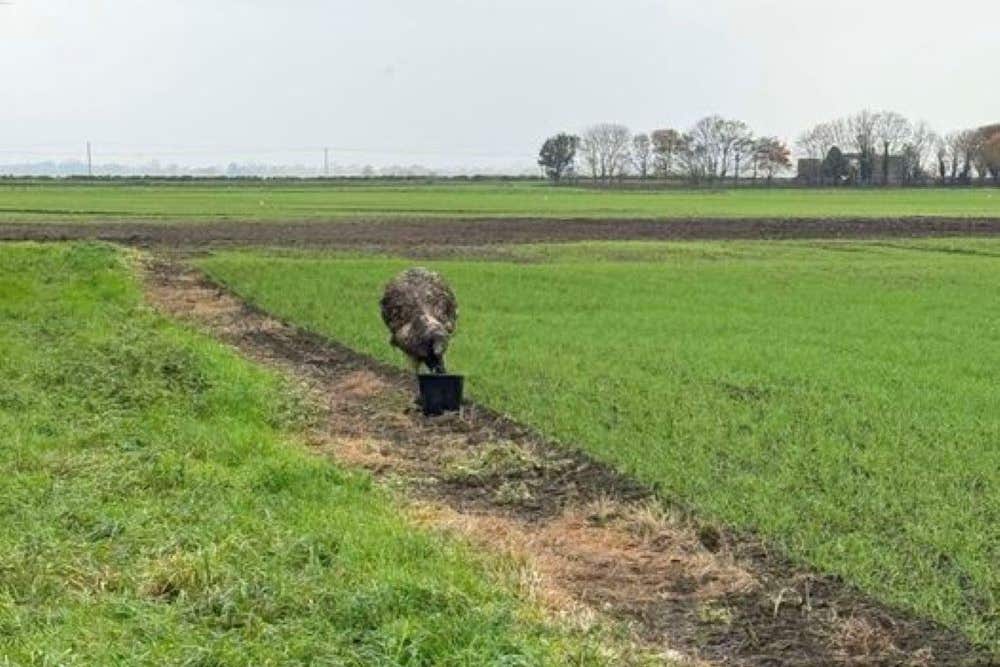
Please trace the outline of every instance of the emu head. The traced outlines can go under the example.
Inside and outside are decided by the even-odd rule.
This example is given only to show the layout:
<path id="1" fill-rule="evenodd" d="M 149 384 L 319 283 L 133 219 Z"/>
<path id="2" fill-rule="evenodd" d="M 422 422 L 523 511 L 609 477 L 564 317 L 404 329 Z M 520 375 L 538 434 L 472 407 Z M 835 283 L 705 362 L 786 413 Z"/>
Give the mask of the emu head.
<path id="1" fill-rule="evenodd" d="M 426 315 L 420 319 L 418 338 L 421 355 L 425 364 L 432 372 L 440 374 L 445 373 L 444 356 L 447 350 L 450 334 L 442 323 L 435 318 Z"/>

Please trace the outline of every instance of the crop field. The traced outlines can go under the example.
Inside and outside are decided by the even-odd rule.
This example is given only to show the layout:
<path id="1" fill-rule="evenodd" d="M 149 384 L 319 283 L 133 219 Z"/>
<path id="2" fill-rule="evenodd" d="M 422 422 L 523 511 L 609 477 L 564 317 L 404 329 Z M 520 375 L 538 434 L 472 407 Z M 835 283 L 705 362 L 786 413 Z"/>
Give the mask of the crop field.
<path id="1" fill-rule="evenodd" d="M 120 220 L 199 221 L 240 220 L 281 221 L 359 218 L 460 216 L 474 218 L 634 218 L 657 219 L 686 218 L 892 218 L 910 216 L 964 217 L 1000 217 L 1000 192 L 996 188 L 857 190 L 818 189 L 622 190 L 601 190 L 551 186 L 536 182 L 438 183 L 260 183 L 239 181 L 206 183 L 162 182 L 155 184 L 130 183 L 28 182 L 0 182 L 0 221 Z"/>
<path id="2" fill-rule="evenodd" d="M 976 653 L 1000 657 L 1000 393 L 1000 318 L 995 295 L 1000 279 L 1000 189 L 832 190 L 600 190 L 521 182 L 0 182 L 0 295 L 0 454 L 9 470 L 0 491 L 6 519 L 0 539 L 0 656 L 13 664 L 306 664 L 669 664 L 680 655 L 728 664 L 919 662 L 932 653 L 944 665 Z M 390 345 L 376 305 L 386 280 L 415 263 L 439 270 L 457 291 L 462 316 L 448 358 L 450 370 L 465 374 L 473 408 L 441 420 L 425 419 L 413 405 L 413 378 Z"/>
<path id="3" fill-rule="evenodd" d="M 452 370 L 467 374 L 471 398 L 503 411 L 568 445 L 577 446 L 654 486 L 664 501 L 736 528 L 756 532 L 814 569 L 838 574 L 867 593 L 959 629 L 979 644 L 1000 651 L 1000 415 L 996 370 L 1000 365 L 1000 319 L 995 292 L 1000 280 L 1000 241 L 969 239 L 794 242 L 607 243 L 511 246 L 426 261 L 453 283 L 460 302 L 460 328 L 449 356 Z M 382 286 L 393 273 L 414 263 L 394 256 L 310 251 L 228 250 L 197 260 L 208 273 L 262 308 L 382 360 L 402 365 L 402 359 L 388 347 L 376 304 Z M 897 195 L 924 199 L 923 214 L 933 198 L 970 197 L 989 203 L 989 192 L 943 193 L 924 191 Z M 828 194 L 872 202 L 897 193 Z M 801 192 L 746 194 L 775 200 L 804 196 Z"/>
<path id="4" fill-rule="evenodd" d="M 996 83 L 1000 0 L 901 13 L 885 1 L 824 15 L 822 30 L 795 30 L 811 18 L 804 3 L 705 2 L 40 2 L 0 0 L 4 87 L 0 126 L 0 667 L 1000 667 L 1000 123 Z M 948 58 L 921 58 L 918 45 L 946 43 Z M 248 68 L 228 55 L 263 50 L 268 56 Z"/>
<path id="5" fill-rule="evenodd" d="M 412 524 L 391 498 L 366 477 L 308 453 L 302 437 L 313 412 L 286 380 L 247 361 L 200 333 L 164 319 L 144 303 L 131 253 L 105 245 L 0 245 L 0 456 L 5 471 L 0 486 L 0 655 L 4 664 L 373 665 L 588 664 L 608 660 L 608 643 L 552 626 L 522 594 L 513 565 Z"/>

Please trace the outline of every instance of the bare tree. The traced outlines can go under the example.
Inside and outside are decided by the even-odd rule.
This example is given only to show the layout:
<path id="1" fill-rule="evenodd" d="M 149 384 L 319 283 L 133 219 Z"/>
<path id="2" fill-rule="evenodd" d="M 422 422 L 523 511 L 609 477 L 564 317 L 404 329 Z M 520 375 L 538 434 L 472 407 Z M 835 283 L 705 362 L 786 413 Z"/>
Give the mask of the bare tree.
<path id="1" fill-rule="evenodd" d="M 808 131 L 799 136 L 795 145 L 810 158 L 824 159 L 833 146 L 844 147 L 852 146 L 854 142 L 847 121 L 842 118 L 818 124 Z"/>
<path id="2" fill-rule="evenodd" d="M 600 146 L 597 139 L 588 136 L 589 130 L 583 134 L 578 145 L 578 152 L 594 180 L 603 177 L 601 171 Z"/>
<path id="3" fill-rule="evenodd" d="M 632 140 L 631 161 L 636 171 L 642 180 L 646 180 L 650 170 L 652 155 L 652 144 L 649 135 L 641 133 L 634 136 Z"/>
<path id="4" fill-rule="evenodd" d="M 726 122 L 720 116 L 714 115 L 701 118 L 685 136 L 686 147 L 683 156 L 684 167 L 690 177 L 696 181 L 704 178 L 715 179 L 718 175 L 723 156 L 722 125 Z"/>
<path id="5" fill-rule="evenodd" d="M 913 129 L 911 123 L 899 113 L 891 111 L 882 111 L 876 115 L 877 120 L 875 134 L 882 148 L 882 185 L 889 184 L 890 158 L 892 154 L 900 151 L 912 135 Z"/>
<path id="6" fill-rule="evenodd" d="M 861 182 L 872 183 L 877 128 L 879 121 L 879 115 L 870 110 L 866 109 L 846 118 L 846 126 L 852 142 L 850 145 L 855 149 L 859 156 L 859 167 Z"/>
<path id="7" fill-rule="evenodd" d="M 732 150 L 734 165 L 734 183 L 738 184 L 740 176 L 740 168 L 742 163 L 752 155 L 755 143 L 754 137 L 751 128 L 741 121 L 735 121 L 735 125 L 738 127 L 733 144 Z"/>
<path id="8" fill-rule="evenodd" d="M 827 150 L 824 138 L 820 130 L 820 125 L 817 125 L 799 135 L 795 143 L 798 150 L 809 158 L 820 159 L 824 156 L 824 151 Z"/>
<path id="9" fill-rule="evenodd" d="M 608 182 L 614 178 L 623 175 L 629 160 L 629 149 L 631 141 L 631 134 L 626 126 L 612 123 L 601 123 L 588 128 L 581 134 L 580 150 L 593 178 Z"/>
<path id="10" fill-rule="evenodd" d="M 971 183 L 972 175 L 972 170 L 976 157 L 978 143 L 975 130 L 966 130 L 960 133 L 960 141 L 962 157 L 962 167 L 959 177 L 959 181 L 966 184 Z"/>
<path id="11" fill-rule="evenodd" d="M 900 152 L 904 162 L 904 177 L 907 183 L 912 183 L 924 179 L 927 172 L 926 167 L 941 140 L 926 121 L 919 121 L 911 126 L 910 136 Z"/>
<path id="12" fill-rule="evenodd" d="M 943 184 L 947 182 L 948 168 L 948 153 L 947 142 L 944 136 L 937 135 L 934 144 L 934 148 L 936 163 L 938 178 L 939 183 Z"/>
<path id="13" fill-rule="evenodd" d="M 926 158 L 926 152 L 929 148 L 930 129 L 922 123 L 920 136 L 914 141 L 914 128 L 908 120 L 900 114 L 892 111 L 874 112 L 868 109 L 864 109 L 846 118 L 821 124 L 800 137 L 798 146 L 812 156 L 817 157 L 834 146 L 851 148 L 857 155 L 861 181 L 871 183 L 874 177 L 873 168 L 877 151 L 882 150 L 882 183 L 888 182 L 890 157 L 893 153 L 901 152 L 908 144 L 911 161 L 915 155 L 919 155 L 921 165 Z"/>
<path id="14" fill-rule="evenodd" d="M 965 133 L 962 131 L 953 131 L 946 135 L 944 140 L 946 155 L 950 171 L 950 183 L 955 184 L 958 180 L 960 167 L 965 155 Z"/>
<path id="15" fill-rule="evenodd" d="M 750 154 L 752 174 L 752 180 L 756 182 L 761 167 L 768 149 L 768 143 L 773 137 L 762 137 L 755 140 Z"/>
<path id="16" fill-rule="evenodd" d="M 678 156 L 680 170 L 692 181 L 696 183 L 709 177 L 712 159 L 708 154 L 709 150 L 705 142 L 697 139 L 693 132 L 682 134 L 682 146 Z"/>
<path id="17" fill-rule="evenodd" d="M 754 142 L 752 154 L 754 169 L 753 179 L 757 178 L 758 169 L 762 170 L 767 176 L 767 181 L 769 185 L 775 174 L 789 168 L 791 164 L 789 148 L 780 140 L 776 137 L 762 137 Z"/>
<path id="18" fill-rule="evenodd" d="M 740 163 L 751 145 L 752 139 L 752 132 L 748 125 L 742 121 L 734 120 L 723 120 L 717 129 L 719 143 L 721 147 L 721 166 L 720 179 L 725 180 L 731 162 L 735 167 L 735 177 L 738 181 Z"/>
<path id="19" fill-rule="evenodd" d="M 874 151 L 880 115 L 868 109 L 864 109 L 848 117 L 845 122 L 853 147 L 860 153 Z"/>
<path id="20" fill-rule="evenodd" d="M 700 119 L 685 136 L 688 144 L 684 160 L 689 176 L 725 179 L 729 172 L 730 164 L 735 163 L 737 176 L 740 162 L 747 156 L 752 140 L 752 133 L 748 125 L 741 121 L 724 119 L 716 114 Z"/>
<path id="21" fill-rule="evenodd" d="M 654 169 L 657 174 L 662 177 L 670 176 L 673 172 L 685 147 L 685 141 L 683 135 L 676 130 L 667 128 L 654 131 L 651 136 Z"/>

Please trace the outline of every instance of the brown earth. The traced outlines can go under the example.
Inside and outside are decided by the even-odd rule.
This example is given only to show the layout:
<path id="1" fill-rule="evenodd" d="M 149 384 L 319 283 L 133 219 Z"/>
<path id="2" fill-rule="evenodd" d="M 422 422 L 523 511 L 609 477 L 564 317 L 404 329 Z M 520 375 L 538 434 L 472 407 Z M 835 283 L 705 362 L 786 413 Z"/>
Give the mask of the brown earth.
<path id="1" fill-rule="evenodd" d="M 526 243 L 610 240 L 781 239 L 876 238 L 944 236 L 988 236 L 1000 234 L 1000 218 L 883 218 L 879 219 L 685 219 L 669 220 L 499 219 L 448 219 L 432 218 L 330 221 L 267 222 L 227 221 L 201 223 L 137 222 L 0 223 L 0 240 L 35 240 L 42 241 L 84 239 L 105 240 L 140 246 L 198 247 L 209 245 L 249 245 L 312 246 L 358 248 L 416 246 L 477 246 L 502 243 Z"/>
<path id="2" fill-rule="evenodd" d="M 756 537 L 736 534 L 670 511 L 648 489 L 579 452 L 551 442 L 530 429 L 479 405 L 467 404 L 461 414 L 431 419 L 422 417 L 413 405 L 414 379 L 330 341 L 292 327 L 254 309 L 189 268 L 162 258 L 147 261 L 148 296 L 152 304 L 169 314 L 194 323 L 255 360 L 278 368 L 299 382 L 318 402 L 323 416 L 310 441 L 316 452 L 368 470 L 382 483 L 404 494 L 413 517 L 436 529 L 454 532 L 486 548 L 508 554 L 524 564 L 524 586 L 555 614 L 584 625 L 604 615 L 628 624 L 639 647 L 689 664 L 764 665 L 957 665 L 990 664 L 961 637 L 948 629 L 878 603 L 833 577 L 799 568 Z"/>

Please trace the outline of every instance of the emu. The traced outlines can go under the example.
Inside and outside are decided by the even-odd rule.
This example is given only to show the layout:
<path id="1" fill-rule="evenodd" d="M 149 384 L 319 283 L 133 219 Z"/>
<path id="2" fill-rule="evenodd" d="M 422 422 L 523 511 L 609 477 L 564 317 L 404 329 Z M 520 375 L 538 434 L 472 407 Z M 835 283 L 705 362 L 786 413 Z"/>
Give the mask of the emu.
<path id="1" fill-rule="evenodd" d="M 439 374 L 446 373 L 444 355 L 457 324 L 457 302 L 452 290 L 439 274 L 421 267 L 405 270 L 388 283 L 380 302 L 382 318 L 390 332 L 390 344 L 399 349 L 409 358 L 415 372 L 419 371 L 421 364 L 426 365 L 430 371 Z"/>

